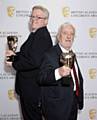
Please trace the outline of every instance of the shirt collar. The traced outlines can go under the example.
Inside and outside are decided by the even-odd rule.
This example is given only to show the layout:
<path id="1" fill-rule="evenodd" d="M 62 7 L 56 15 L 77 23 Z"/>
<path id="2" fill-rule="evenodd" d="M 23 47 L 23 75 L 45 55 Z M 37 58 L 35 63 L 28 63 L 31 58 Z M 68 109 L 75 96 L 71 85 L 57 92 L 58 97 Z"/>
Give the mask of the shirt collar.
<path id="1" fill-rule="evenodd" d="M 61 48 L 62 52 L 64 53 L 68 53 L 71 49 L 70 50 L 66 50 L 65 47 L 64 49 L 60 43 L 58 43 L 60 48 Z"/>

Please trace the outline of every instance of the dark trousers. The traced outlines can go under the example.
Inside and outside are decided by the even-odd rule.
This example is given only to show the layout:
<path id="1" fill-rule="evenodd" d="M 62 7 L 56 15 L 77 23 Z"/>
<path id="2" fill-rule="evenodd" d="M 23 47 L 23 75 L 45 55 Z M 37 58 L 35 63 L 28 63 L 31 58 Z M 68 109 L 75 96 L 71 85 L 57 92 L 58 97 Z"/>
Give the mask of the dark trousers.
<path id="1" fill-rule="evenodd" d="M 77 120 L 78 109 L 77 104 L 77 97 L 74 91 L 74 97 L 72 107 L 69 118 L 68 120 Z"/>
<path id="2" fill-rule="evenodd" d="M 23 118 L 25 120 L 42 120 L 42 116 L 40 106 L 39 108 L 39 104 L 34 104 L 28 101 L 27 101 L 24 99 L 20 97 L 20 101 L 21 107 Z"/>
<path id="3" fill-rule="evenodd" d="M 67 106 L 67 111 L 70 113 L 66 114 L 64 112 L 64 108 L 63 110 L 63 112 L 61 108 L 63 108 L 63 105 L 62 103 L 61 105 L 62 101 L 61 100 L 61 104 L 60 101 L 58 104 L 58 101 L 56 101 L 53 103 L 54 109 L 52 107 L 50 103 L 49 102 L 49 106 L 47 102 L 45 105 L 45 101 L 41 101 L 43 102 L 42 107 L 43 107 L 43 111 L 45 119 L 46 120 L 77 120 L 78 109 L 77 104 L 77 98 L 75 94 L 74 92 L 73 100 L 71 108 L 71 111 L 68 111 L 68 107 Z M 64 101 L 63 102 L 64 104 Z"/>

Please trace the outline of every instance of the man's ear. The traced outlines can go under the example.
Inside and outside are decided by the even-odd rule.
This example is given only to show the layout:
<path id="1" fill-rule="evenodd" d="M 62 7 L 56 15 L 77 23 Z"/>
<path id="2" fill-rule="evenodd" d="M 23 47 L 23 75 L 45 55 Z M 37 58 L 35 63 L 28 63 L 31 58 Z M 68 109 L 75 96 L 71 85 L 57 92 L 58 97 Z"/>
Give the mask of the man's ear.
<path id="1" fill-rule="evenodd" d="M 45 19 L 45 25 L 49 24 L 48 23 L 48 19 Z"/>

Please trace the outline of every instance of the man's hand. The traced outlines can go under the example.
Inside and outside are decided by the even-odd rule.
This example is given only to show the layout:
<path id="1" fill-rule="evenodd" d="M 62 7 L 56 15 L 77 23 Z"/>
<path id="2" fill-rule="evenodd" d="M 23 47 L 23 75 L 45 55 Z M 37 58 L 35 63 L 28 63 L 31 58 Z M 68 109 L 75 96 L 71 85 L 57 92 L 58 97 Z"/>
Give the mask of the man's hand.
<path id="1" fill-rule="evenodd" d="M 61 77 L 67 76 L 70 75 L 71 69 L 69 67 L 63 66 L 59 68 L 58 69 L 59 73 Z"/>
<path id="2" fill-rule="evenodd" d="M 5 63 L 8 67 L 12 67 L 12 62 L 10 61 L 8 61 L 6 60 L 10 58 L 8 56 L 16 55 L 15 54 L 12 50 L 7 50 L 5 54 L 6 58 Z"/>
<path id="3" fill-rule="evenodd" d="M 7 56 L 15 55 L 15 53 L 11 50 L 7 50 L 5 54 L 7 58 Z"/>
<path id="4" fill-rule="evenodd" d="M 12 62 L 5 61 L 5 63 L 8 67 L 12 67 Z"/>

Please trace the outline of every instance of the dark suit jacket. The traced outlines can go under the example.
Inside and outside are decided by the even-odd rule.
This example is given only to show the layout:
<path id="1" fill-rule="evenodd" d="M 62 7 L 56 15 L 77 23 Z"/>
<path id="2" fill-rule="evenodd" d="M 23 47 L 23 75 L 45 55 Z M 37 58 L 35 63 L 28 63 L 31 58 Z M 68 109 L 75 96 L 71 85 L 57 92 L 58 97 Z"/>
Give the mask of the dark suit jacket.
<path id="1" fill-rule="evenodd" d="M 67 79 L 72 80 L 72 76 L 71 78 L 67 76 L 68 77 L 61 78 L 61 79 L 56 81 L 54 73 L 56 68 L 60 67 L 60 61 L 59 63 L 60 56 L 62 52 L 58 44 L 53 47 L 45 54 L 43 63 L 42 63 L 39 76 L 39 83 L 43 86 L 42 89 L 42 99 L 43 107 L 45 114 L 47 113 L 49 119 L 52 120 L 53 116 L 50 118 L 50 116 L 53 113 L 54 116 L 54 113 L 57 117 L 56 120 L 64 120 L 63 119 L 64 114 L 66 115 L 65 118 L 68 118 L 68 115 L 72 105 L 73 96 L 74 92 L 72 86 L 71 88 L 70 84 L 67 84 Z M 78 103 L 79 109 L 82 109 L 83 107 L 83 79 L 77 62 L 78 70 L 78 71 L 80 82 L 80 94 L 78 98 Z M 64 82 L 64 84 L 62 84 L 63 79 L 65 79 Z M 66 84 L 65 82 L 66 79 Z M 49 116 L 49 112 L 50 114 Z M 58 118 L 59 116 L 59 119 Z M 62 119 L 61 118 L 62 116 Z"/>
<path id="2" fill-rule="evenodd" d="M 49 33 L 46 27 L 44 27 L 39 29 L 34 33 L 31 32 L 27 40 L 21 47 L 20 52 L 16 53 L 16 55 L 14 59 L 13 64 L 12 64 L 16 71 L 16 79 L 15 88 L 17 93 L 28 100 L 33 102 L 37 102 L 38 99 L 40 94 L 40 88 L 37 83 L 37 75 L 39 70 L 40 64 L 41 63 L 44 52 L 49 49 L 52 45 L 52 41 Z"/>

